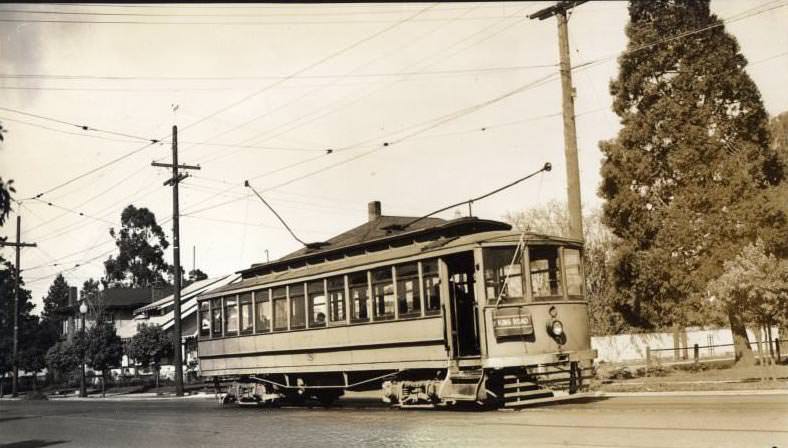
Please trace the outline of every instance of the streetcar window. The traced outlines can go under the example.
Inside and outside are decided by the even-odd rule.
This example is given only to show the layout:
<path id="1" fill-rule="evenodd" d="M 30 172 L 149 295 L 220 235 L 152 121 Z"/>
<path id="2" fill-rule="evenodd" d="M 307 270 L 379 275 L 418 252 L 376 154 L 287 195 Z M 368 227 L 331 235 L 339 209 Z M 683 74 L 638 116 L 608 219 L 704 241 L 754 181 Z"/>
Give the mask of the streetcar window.
<path id="1" fill-rule="evenodd" d="M 225 335 L 233 335 L 237 334 L 238 330 L 238 312 L 237 297 L 225 297 L 224 301 L 225 307 Z"/>
<path id="2" fill-rule="evenodd" d="M 326 325 L 327 313 L 326 295 L 325 294 L 324 283 L 321 279 L 320 281 L 310 282 L 307 286 L 308 290 L 309 312 L 309 327 L 320 327 Z"/>
<path id="3" fill-rule="evenodd" d="M 395 300 L 394 293 L 394 288 L 392 278 L 392 270 L 389 266 L 372 271 L 372 282 L 374 310 L 374 315 L 375 319 L 390 319 L 394 318 L 394 304 Z"/>
<path id="4" fill-rule="evenodd" d="M 345 321 L 345 293 L 344 276 L 329 278 L 327 281 L 328 307 L 329 320 L 332 322 L 341 322 Z"/>
<path id="5" fill-rule="evenodd" d="M 426 314 L 435 314 L 440 312 L 440 280 L 438 270 L 438 262 L 436 258 L 432 260 L 424 261 L 421 263 L 422 269 L 422 284 L 424 292 L 425 304 L 425 310 Z"/>
<path id="6" fill-rule="evenodd" d="M 216 337 L 218 336 L 222 336 L 222 298 L 211 300 L 212 324 L 211 323 L 212 332 L 212 336 Z"/>
<path id="7" fill-rule="evenodd" d="M 571 296 L 583 295 L 583 281 L 581 263 L 581 255 L 579 249 L 564 248 L 563 252 L 564 260 L 563 258 L 566 280 L 566 286 L 567 294 Z"/>
<path id="8" fill-rule="evenodd" d="M 288 326 L 287 306 L 286 289 L 285 287 L 272 289 L 273 303 L 274 330 L 287 330 Z"/>
<path id="9" fill-rule="evenodd" d="M 253 330 L 253 319 L 254 317 L 252 311 L 252 297 L 251 293 L 245 293 L 240 295 L 239 300 L 239 314 L 240 334 L 250 334 Z"/>
<path id="10" fill-rule="evenodd" d="M 210 336 L 211 323 L 210 320 L 210 305 L 208 301 L 200 302 L 200 311 L 199 315 L 200 329 L 200 336 Z"/>
<path id="11" fill-rule="evenodd" d="M 366 321 L 369 320 L 369 289 L 367 272 L 357 272 L 349 275 L 349 290 L 352 307 L 352 320 L 358 322 Z"/>
<path id="12" fill-rule="evenodd" d="M 522 271 L 522 251 L 514 247 L 494 247 L 485 249 L 484 254 L 484 274 L 487 298 L 490 303 L 503 303 L 522 302 L 524 298 Z"/>
<path id="13" fill-rule="evenodd" d="M 562 294 L 559 265 L 559 248 L 554 246 L 537 246 L 529 248 L 530 272 L 530 276 L 533 295 L 535 298 L 561 296 Z"/>
<path id="14" fill-rule="evenodd" d="M 269 300 L 269 290 L 264 290 L 260 291 L 256 291 L 254 295 L 255 301 L 255 310 L 256 314 L 255 319 L 255 327 L 257 333 L 268 332 L 271 326 L 271 303 Z"/>
<path id="15" fill-rule="evenodd" d="M 397 301 L 400 316 L 414 315 L 418 315 L 421 309 L 420 298 L 418 268 L 418 263 L 407 264 L 396 266 L 397 292 Z"/>
<path id="16" fill-rule="evenodd" d="M 298 329 L 305 328 L 306 324 L 306 298 L 304 292 L 304 287 L 303 283 L 300 283 L 289 286 L 290 314 L 290 329 Z"/>

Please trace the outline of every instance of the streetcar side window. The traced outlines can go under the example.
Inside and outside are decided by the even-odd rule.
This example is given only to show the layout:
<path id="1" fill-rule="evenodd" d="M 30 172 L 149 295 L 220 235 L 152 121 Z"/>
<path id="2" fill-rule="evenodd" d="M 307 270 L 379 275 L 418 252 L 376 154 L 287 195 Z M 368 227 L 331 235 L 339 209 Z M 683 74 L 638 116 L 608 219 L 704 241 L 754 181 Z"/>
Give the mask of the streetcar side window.
<path id="1" fill-rule="evenodd" d="M 238 309 L 237 298 L 234 296 L 224 297 L 225 311 L 225 335 L 236 335 L 238 331 Z"/>
<path id="2" fill-rule="evenodd" d="M 257 333 L 261 333 L 270 331 L 271 325 L 271 303 L 269 299 L 269 290 L 263 290 L 254 292 L 255 308 L 255 328 Z"/>
<path id="3" fill-rule="evenodd" d="M 222 298 L 211 299 L 211 308 L 212 318 L 211 329 L 213 337 L 222 337 Z"/>
<path id="4" fill-rule="evenodd" d="M 340 322 L 344 322 L 346 318 L 345 311 L 345 287 L 344 276 L 340 276 L 327 279 L 328 309 L 328 314 L 330 322 L 335 323 Z"/>
<path id="5" fill-rule="evenodd" d="M 374 318 L 378 320 L 394 319 L 394 305 L 395 299 L 394 294 L 394 290 L 391 267 L 385 267 L 372 271 L 372 281 L 374 312 Z"/>
<path id="6" fill-rule="evenodd" d="M 306 304 L 304 290 L 304 283 L 297 283 L 299 284 L 290 285 L 288 289 L 289 290 L 290 308 L 290 329 L 301 329 L 306 327 Z"/>
<path id="7" fill-rule="evenodd" d="M 515 247 L 491 247 L 484 250 L 484 271 L 485 285 L 488 302 L 493 304 L 498 303 L 510 303 L 523 302 L 525 298 L 522 271 L 522 251 Z"/>
<path id="8" fill-rule="evenodd" d="M 307 283 L 309 307 L 309 327 L 321 327 L 326 325 L 327 313 L 326 295 L 323 280 Z"/>
<path id="9" fill-rule="evenodd" d="M 208 300 L 200 302 L 199 324 L 200 326 L 200 336 L 210 336 L 211 323 L 210 312 L 210 304 Z"/>
<path id="10" fill-rule="evenodd" d="M 240 334 L 249 334 L 253 332 L 253 319 L 254 317 L 252 311 L 252 293 L 244 293 L 239 296 L 239 316 Z"/>
<path id="11" fill-rule="evenodd" d="M 287 300 L 287 296 L 286 287 L 279 287 L 272 290 L 273 317 L 274 321 L 274 330 L 279 331 L 288 329 Z"/>
<path id="12" fill-rule="evenodd" d="M 410 263 L 396 266 L 397 294 L 397 300 L 399 316 L 404 317 L 419 315 L 421 310 L 421 304 L 419 286 L 419 275 L 417 263 Z"/>
<path id="13" fill-rule="evenodd" d="M 432 259 L 421 262 L 422 278 L 422 285 L 424 293 L 425 307 L 425 314 L 436 314 L 440 312 L 440 279 L 438 271 L 438 263 L 437 259 Z"/>
<path id="14" fill-rule="evenodd" d="M 529 269 L 533 298 L 540 298 L 562 296 L 563 294 L 562 290 L 559 257 L 559 248 L 555 246 L 534 246 L 529 248 Z"/>
<path id="15" fill-rule="evenodd" d="M 568 296 L 583 296 L 583 291 L 582 258 L 581 255 L 580 250 L 572 248 L 563 248 L 563 258 L 566 281 L 566 288 Z"/>
<path id="16" fill-rule="evenodd" d="M 367 271 L 349 274 L 349 291 L 352 307 L 352 321 L 357 322 L 364 322 L 369 320 L 369 289 Z"/>

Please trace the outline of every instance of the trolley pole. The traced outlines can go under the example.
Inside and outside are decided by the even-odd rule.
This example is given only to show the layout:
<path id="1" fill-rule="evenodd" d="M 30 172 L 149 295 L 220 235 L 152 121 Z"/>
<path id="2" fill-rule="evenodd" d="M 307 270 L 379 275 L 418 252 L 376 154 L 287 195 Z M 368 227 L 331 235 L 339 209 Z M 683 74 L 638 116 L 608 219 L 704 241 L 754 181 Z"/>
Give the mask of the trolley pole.
<path id="1" fill-rule="evenodd" d="M 188 173 L 179 173 L 179 169 L 190 170 L 199 170 L 200 166 L 178 165 L 177 132 L 177 126 L 173 125 L 172 130 L 172 164 L 152 162 L 152 166 L 172 168 L 172 177 L 163 183 L 167 186 L 172 185 L 173 197 L 173 254 L 174 276 L 174 292 L 173 296 L 174 304 L 174 329 L 173 340 L 176 396 L 183 396 L 183 373 L 181 317 L 181 305 L 180 300 L 181 278 L 179 227 L 179 203 L 178 186 L 181 181 L 188 177 Z"/>
<path id="2" fill-rule="evenodd" d="M 28 243 L 20 242 L 21 232 L 21 216 L 17 215 L 16 224 L 16 243 L 11 243 L 0 240 L 0 247 L 6 246 L 15 247 L 15 281 L 13 311 L 13 331 L 12 354 L 12 397 L 18 396 L 18 355 L 19 323 L 19 294 L 21 277 L 20 260 L 21 256 L 20 251 L 22 247 L 37 247 L 36 243 Z"/>
<path id="3" fill-rule="evenodd" d="M 575 238 L 583 240 L 583 230 L 579 170 L 574 105 L 574 89 L 572 84 L 570 55 L 568 37 L 568 20 L 567 11 L 585 2 L 585 0 L 579 1 L 562 0 L 553 6 L 541 10 L 528 16 L 529 18 L 543 20 L 553 16 L 557 17 L 558 29 L 562 99 L 564 146 L 567 176 L 567 186 L 569 225 L 569 236 Z"/>

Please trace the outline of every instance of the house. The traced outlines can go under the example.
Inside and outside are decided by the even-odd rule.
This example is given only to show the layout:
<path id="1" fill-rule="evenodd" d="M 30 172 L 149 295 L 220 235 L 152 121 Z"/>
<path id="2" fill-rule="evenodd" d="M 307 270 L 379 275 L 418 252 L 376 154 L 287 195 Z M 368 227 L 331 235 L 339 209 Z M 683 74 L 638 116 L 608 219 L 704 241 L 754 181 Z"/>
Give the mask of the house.
<path id="1" fill-rule="evenodd" d="M 97 315 L 101 315 L 106 321 L 114 323 L 118 335 L 123 339 L 132 337 L 136 332 L 137 324 L 134 319 L 134 310 L 151 302 L 151 288 L 109 288 L 100 291 L 97 300 L 83 298 L 79 300 L 74 293 L 70 295 L 73 299 L 70 305 L 72 313 L 64 327 L 64 334 L 65 338 L 71 338 L 74 332 L 80 331 L 82 318 L 79 308 L 82 303 L 86 303 L 88 310 L 85 316 L 85 325 L 90 326 L 95 320 Z"/>

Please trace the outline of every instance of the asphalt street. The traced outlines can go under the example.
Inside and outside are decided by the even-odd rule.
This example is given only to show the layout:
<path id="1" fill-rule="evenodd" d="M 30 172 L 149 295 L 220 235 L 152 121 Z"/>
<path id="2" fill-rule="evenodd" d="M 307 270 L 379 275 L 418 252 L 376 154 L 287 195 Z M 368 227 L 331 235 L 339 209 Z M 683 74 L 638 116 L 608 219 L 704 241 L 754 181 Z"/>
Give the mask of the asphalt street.
<path id="1" fill-rule="evenodd" d="M 735 396 L 678 396 L 597 398 L 518 411 L 493 411 L 399 410 L 382 407 L 375 402 L 347 402 L 331 409 L 289 407 L 270 409 L 219 407 L 215 401 L 206 399 L 96 400 L 0 401 L 0 448 L 73 447 L 354 447 L 358 446 L 429 447 L 629 447 L 652 448 L 675 447 L 788 447 L 788 395 L 739 395 Z"/>

